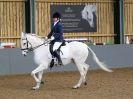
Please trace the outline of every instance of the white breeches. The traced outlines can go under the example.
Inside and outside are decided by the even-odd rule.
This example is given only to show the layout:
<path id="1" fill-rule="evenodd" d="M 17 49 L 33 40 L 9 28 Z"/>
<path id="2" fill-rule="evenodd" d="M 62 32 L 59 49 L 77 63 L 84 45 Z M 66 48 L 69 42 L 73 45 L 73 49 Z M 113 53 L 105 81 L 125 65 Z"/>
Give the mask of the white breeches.
<path id="1" fill-rule="evenodd" d="M 55 42 L 53 47 L 53 51 L 57 50 L 60 46 L 62 43 L 63 42 Z"/>

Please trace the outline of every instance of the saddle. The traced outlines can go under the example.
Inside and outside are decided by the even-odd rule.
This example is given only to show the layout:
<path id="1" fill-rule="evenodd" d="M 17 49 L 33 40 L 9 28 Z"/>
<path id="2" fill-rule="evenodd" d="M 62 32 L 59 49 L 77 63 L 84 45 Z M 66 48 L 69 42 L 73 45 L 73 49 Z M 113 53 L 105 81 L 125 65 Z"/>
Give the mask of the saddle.
<path id="1" fill-rule="evenodd" d="M 47 57 L 51 58 L 50 68 L 51 70 L 53 66 L 57 66 L 58 64 L 57 58 L 56 58 L 54 54 L 53 49 L 54 42 L 51 42 L 49 46 L 49 56 Z M 62 58 L 66 58 L 67 56 L 68 51 L 67 53 L 68 49 L 64 46 L 66 46 L 66 42 L 65 39 L 57 50 L 59 51 L 61 59 Z"/>
<path id="2" fill-rule="evenodd" d="M 53 46 L 55 42 L 51 41 L 50 43 L 49 50 L 52 56 L 54 57 Z M 66 45 L 66 42 L 65 39 L 57 50 L 60 52 L 61 47 Z"/>

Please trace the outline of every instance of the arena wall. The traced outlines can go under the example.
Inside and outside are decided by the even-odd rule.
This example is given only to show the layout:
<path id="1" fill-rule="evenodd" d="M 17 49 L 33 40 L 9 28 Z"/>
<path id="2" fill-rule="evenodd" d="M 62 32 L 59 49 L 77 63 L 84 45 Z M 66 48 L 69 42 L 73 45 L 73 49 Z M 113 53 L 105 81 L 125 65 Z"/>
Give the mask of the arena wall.
<path id="1" fill-rule="evenodd" d="M 33 60 L 33 53 L 29 53 L 28 56 L 24 57 L 21 53 L 21 50 L 19 48 L 16 48 L 12 49 L 0 49 L 0 75 L 4 75 L 19 74 L 25 74 L 29 73 L 34 69 L 36 68 L 36 65 Z M 101 45 L 97 45 L 95 46 L 90 46 L 96 54 L 101 61 L 105 62 L 108 66 L 110 68 L 120 68 L 129 67 L 133 67 L 133 55 L 132 48 L 133 50 L 133 45 Z M 62 67 L 55 67 L 51 70 L 48 70 L 48 72 L 68 71 L 75 71 L 78 69 L 72 64 L 67 65 Z M 93 60 L 90 54 L 86 62 L 87 63 L 90 65 L 90 69 L 100 69 Z"/>

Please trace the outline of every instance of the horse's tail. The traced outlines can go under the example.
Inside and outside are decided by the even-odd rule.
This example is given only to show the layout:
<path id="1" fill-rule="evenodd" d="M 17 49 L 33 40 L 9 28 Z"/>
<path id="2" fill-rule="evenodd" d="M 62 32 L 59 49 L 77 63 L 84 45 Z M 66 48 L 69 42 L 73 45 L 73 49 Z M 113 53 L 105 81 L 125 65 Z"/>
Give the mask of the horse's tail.
<path id="1" fill-rule="evenodd" d="M 94 61 L 104 70 L 108 72 L 112 72 L 112 70 L 108 69 L 106 65 L 106 63 L 105 65 L 102 61 L 101 63 L 98 58 L 92 49 L 88 47 L 88 48 L 92 54 Z"/>

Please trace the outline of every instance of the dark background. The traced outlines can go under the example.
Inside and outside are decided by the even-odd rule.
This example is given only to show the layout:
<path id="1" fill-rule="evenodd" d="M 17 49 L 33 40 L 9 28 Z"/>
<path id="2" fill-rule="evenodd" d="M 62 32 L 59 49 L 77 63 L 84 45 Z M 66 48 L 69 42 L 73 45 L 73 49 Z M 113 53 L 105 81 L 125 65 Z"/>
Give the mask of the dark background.
<path id="1" fill-rule="evenodd" d="M 62 26 L 63 24 L 63 29 L 64 33 L 67 32 L 67 33 L 72 32 L 96 32 L 97 28 L 96 30 L 96 15 L 94 14 L 93 13 L 94 17 L 94 24 L 95 24 L 94 28 L 92 28 L 90 27 L 88 22 L 84 19 L 82 19 L 81 12 L 84 8 L 86 6 L 84 5 L 52 5 L 50 6 L 51 12 L 51 24 L 52 22 L 52 16 L 54 12 L 57 12 L 61 13 L 62 19 L 61 17 Z"/>

